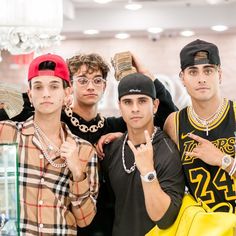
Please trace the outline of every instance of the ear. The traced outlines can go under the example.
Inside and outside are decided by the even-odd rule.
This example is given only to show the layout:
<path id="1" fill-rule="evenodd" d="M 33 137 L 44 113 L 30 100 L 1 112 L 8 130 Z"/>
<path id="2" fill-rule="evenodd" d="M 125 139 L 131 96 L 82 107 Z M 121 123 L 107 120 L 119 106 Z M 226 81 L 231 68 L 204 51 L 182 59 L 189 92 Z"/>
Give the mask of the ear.
<path id="1" fill-rule="evenodd" d="M 219 84 L 223 83 L 222 82 L 222 70 L 219 66 L 218 74 L 219 72 Z"/>
<path id="2" fill-rule="evenodd" d="M 182 83 L 185 88 L 186 86 L 185 85 L 184 76 L 184 72 L 182 70 L 179 74 L 179 79 L 180 77 L 181 83 Z"/>
<path id="3" fill-rule="evenodd" d="M 66 88 L 65 89 L 65 95 L 67 96 L 71 95 L 73 91 L 72 87 L 68 87 Z"/>
<path id="4" fill-rule="evenodd" d="M 30 87 L 27 92 L 31 105 L 32 103 L 32 93 Z"/>
<path id="5" fill-rule="evenodd" d="M 104 93 L 106 88 L 107 82 L 105 82 L 104 85 L 103 89 L 103 93 Z"/>
<path id="6" fill-rule="evenodd" d="M 153 102 L 154 107 L 153 108 L 153 114 L 155 114 L 157 112 L 160 101 L 159 103 L 159 99 L 155 99 Z"/>

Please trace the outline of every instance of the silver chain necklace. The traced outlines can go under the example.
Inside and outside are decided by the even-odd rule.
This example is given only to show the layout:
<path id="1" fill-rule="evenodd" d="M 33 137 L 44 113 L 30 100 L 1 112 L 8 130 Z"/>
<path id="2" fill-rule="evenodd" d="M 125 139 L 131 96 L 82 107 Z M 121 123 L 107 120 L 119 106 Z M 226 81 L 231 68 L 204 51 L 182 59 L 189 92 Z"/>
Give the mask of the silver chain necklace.
<path id="1" fill-rule="evenodd" d="M 80 124 L 79 120 L 75 117 L 73 116 L 73 112 L 71 108 L 70 107 L 66 107 L 64 110 L 66 115 L 69 117 L 70 117 L 71 122 L 74 126 L 79 127 L 80 131 L 84 132 L 85 133 L 89 132 L 96 133 L 99 128 L 103 128 L 105 119 L 103 116 L 100 116 L 101 119 L 99 120 L 97 125 L 92 125 L 89 127 L 83 124 Z"/>
<path id="2" fill-rule="evenodd" d="M 43 140 L 44 138 L 51 142 L 49 138 L 46 135 L 40 128 L 36 123 L 34 123 L 35 131 L 36 135 L 37 134 L 40 146 L 41 151 L 42 149 L 43 154 L 46 159 L 53 167 L 58 168 L 62 168 L 67 166 L 67 164 L 66 159 L 63 163 L 59 164 L 55 163 L 50 156 L 48 152 L 50 150 L 45 149 L 43 144 Z M 64 132 L 61 127 L 61 137 L 63 142 L 65 141 Z M 60 156 L 60 151 L 58 147 L 57 146 L 58 152 L 56 149 L 55 155 L 57 152 Z M 45 143 L 46 143 L 45 139 L 44 142 Z"/>
<path id="3" fill-rule="evenodd" d="M 195 123 L 199 123 L 205 128 L 206 136 L 210 135 L 209 134 L 209 126 L 215 121 L 224 113 L 227 102 L 226 98 L 225 100 L 224 98 L 215 113 L 208 118 L 204 119 L 198 116 L 191 105 L 189 108 L 189 113 L 191 117 L 195 122 Z"/>
<path id="4" fill-rule="evenodd" d="M 125 158 L 124 154 L 125 144 L 127 140 L 128 136 L 128 133 L 127 133 L 124 139 L 122 146 L 122 161 L 123 167 L 126 173 L 130 174 L 130 172 L 131 174 L 134 170 L 135 172 L 136 166 L 135 160 L 133 166 L 130 167 L 130 169 L 127 168 L 125 164 Z M 151 136 L 151 142 L 152 142 L 155 135 L 157 131 L 157 127 L 155 125 L 154 130 Z"/>

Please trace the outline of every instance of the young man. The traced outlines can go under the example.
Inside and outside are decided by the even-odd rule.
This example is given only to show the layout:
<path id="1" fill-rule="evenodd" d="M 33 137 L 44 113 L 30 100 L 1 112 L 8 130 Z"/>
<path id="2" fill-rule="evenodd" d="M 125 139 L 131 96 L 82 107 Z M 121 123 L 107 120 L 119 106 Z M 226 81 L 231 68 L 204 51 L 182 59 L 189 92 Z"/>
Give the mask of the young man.
<path id="1" fill-rule="evenodd" d="M 211 43 L 204 41 L 198 39 L 186 45 L 180 52 L 181 68 L 180 77 L 190 96 L 192 101 L 192 105 L 178 112 L 172 113 L 166 121 L 164 129 L 170 136 L 178 146 L 181 154 L 181 159 L 190 193 L 197 199 L 198 198 L 205 202 L 208 206 L 212 207 L 221 202 L 230 202 L 235 208 L 236 204 L 235 179 L 236 174 L 235 145 L 235 130 L 236 132 L 235 111 L 236 107 L 234 102 L 222 97 L 220 91 L 220 85 L 222 78 L 222 74 L 219 54 L 217 46 Z M 226 207 L 219 210 L 228 211 Z"/>
<path id="2" fill-rule="evenodd" d="M 128 131 L 124 135 L 105 147 L 105 157 L 102 162 L 102 166 L 114 193 L 115 197 L 115 217 L 112 236 L 128 236 L 132 235 L 139 236 L 143 236 L 151 230 L 156 224 L 161 228 L 168 228 L 174 221 L 178 213 L 184 191 L 184 179 L 179 154 L 175 145 L 167 136 L 164 132 L 154 126 L 153 116 L 157 111 L 159 102 L 156 98 L 156 93 L 154 84 L 152 80 L 143 74 L 135 73 L 124 77 L 118 85 L 119 107 L 123 118 L 126 123 Z"/>
<path id="3" fill-rule="evenodd" d="M 0 122 L 0 142 L 17 142 L 19 147 L 19 169 L 20 215 L 20 231 L 22 235 L 77 235 L 77 225 L 83 227 L 90 224 L 96 212 L 96 200 L 98 193 L 98 181 L 97 158 L 92 145 L 72 134 L 66 125 L 60 122 L 61 112 L 65 97 L 69 95 L 70 91 L 69 71 L 65 62 L 61 57 L 51 54 L 47 54 L 36 58 L 31 62 L 28 73 L 29 89 L 28 93 L 30 101 L 35 109 L 35 114 L 25 122 L 17 123 L 10 121 Z"/>

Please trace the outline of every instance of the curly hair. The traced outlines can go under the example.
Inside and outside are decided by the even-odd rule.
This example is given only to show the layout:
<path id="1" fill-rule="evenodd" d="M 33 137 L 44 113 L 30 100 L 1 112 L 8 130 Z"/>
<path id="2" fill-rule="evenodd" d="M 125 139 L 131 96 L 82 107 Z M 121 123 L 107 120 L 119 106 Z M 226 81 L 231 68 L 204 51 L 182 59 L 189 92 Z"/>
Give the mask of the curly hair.
<path id="1" fill-rule="evenodd" d="M 92 54 L 79 54 L 74 56 L 66 60 L 70 73 L 70 78 L 72 79 L 73 76 L 83 64 L 87 66 L 87 71 L 91 71 L 91 72 L 99 70 L 101 70 L 103 78 L 106 79 L 109 71 L 110 70 L 108 65 L 103 58 L 99 55 L 95 53 L 90 53 Z"/>

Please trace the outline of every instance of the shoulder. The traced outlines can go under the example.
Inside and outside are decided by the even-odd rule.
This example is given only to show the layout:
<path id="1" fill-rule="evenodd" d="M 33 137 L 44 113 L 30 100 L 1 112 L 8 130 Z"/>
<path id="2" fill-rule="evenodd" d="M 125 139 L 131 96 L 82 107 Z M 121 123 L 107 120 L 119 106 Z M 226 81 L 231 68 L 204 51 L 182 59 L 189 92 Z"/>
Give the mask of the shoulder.
<path id="1" fill-rule="evenodd" d="M 163 130 L 167 133 L 174 142 L 177 143 L 176 125 L 176 123 L 178 112 L 172 112 L 167 118 L 165 122 Z"/>

